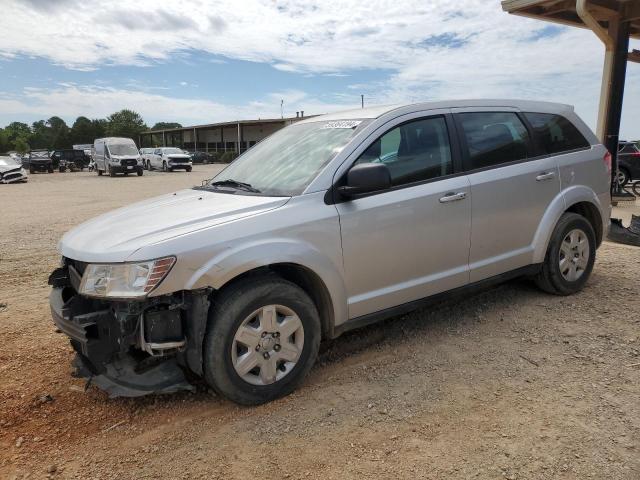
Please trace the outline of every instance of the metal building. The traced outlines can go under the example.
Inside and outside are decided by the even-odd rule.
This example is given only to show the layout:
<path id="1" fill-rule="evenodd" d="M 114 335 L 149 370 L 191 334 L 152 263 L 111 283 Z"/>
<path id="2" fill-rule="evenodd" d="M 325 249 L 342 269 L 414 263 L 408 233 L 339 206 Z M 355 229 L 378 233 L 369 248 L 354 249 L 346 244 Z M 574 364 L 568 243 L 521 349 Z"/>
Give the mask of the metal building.
<path id="1" fill-rule="evenodd" d="M 270 119 L 246 120 L 208 124 L 170 129 L 152 130 L 144 132 L 140 135 L 139 142 L 140 147 L 174 146 L 191 151 L 216 152 L 225 152 L 230 151 L 239 153 L 243 152 L 261 140 L 280 129 L 302 118 L 303 117 L 290 117 L 292 118 Z"/>

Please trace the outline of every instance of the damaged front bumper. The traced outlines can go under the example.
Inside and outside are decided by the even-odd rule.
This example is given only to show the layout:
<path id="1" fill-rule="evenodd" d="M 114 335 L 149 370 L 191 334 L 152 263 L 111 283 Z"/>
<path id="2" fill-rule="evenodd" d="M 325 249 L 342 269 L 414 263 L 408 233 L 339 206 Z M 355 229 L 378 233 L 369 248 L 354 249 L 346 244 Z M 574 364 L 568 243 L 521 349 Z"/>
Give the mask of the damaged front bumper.
<path id="1" fill-rule="evenodd" d="M 198 375 L 202 375 L 202 344 L 206 327 L 210 291 L 202 290 L 178 293 L 134 301 L 92 299 L 78 294 L 78 287 L 84 264 L 65 259 L 64 266 L 53 272 L 48 283 L 53 287 L 50 296 L 52 318 L 59 331 L 67 335 L 77 355 L 74 364 L 77 374 L 106 391 L 113 397 L 121 396 L 132 397 L 155 393 L 170 393 L 180 390 L 191 390 L 195 388 L 186 380 L 185 371 L 190 371 Z"/>

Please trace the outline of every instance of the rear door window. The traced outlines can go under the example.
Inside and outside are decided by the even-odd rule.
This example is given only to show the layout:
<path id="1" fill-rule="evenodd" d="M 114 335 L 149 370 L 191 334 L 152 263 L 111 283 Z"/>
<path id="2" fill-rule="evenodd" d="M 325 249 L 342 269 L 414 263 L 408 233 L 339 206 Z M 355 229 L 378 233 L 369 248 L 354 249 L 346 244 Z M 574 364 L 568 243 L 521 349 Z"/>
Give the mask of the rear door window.
<path id="1" fill-rule="evenodd" d="M 524 115 L 534 130 L 537 142 L 543 154 L 553 154 L 575 150 L 589 148 L 590 144 L 575 126 L 563 116 L 553 114 L 537 113 L 525 113 Z"/>
<path id="2" fill-rule="evenodd" d="M 463 137 L 466 142 L 467 154 L 467 170 L 481 169 L 526 159 L 529 155 L 530 138 L 526 128 L 516 113 L 506 112 L 472 112 L 456 114 L 457 116 Z"/>

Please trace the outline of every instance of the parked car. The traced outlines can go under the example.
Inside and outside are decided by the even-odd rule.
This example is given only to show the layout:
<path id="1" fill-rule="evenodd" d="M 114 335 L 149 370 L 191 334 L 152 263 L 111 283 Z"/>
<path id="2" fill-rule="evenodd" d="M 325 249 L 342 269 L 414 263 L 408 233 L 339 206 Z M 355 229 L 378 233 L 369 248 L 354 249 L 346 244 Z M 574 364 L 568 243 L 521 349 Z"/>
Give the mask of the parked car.
<path id="1" fill-rule="evenodd" d="M 72 171 L 80 171 L 89 166 L 90 160 L 85 154 L 83 150 L 75 149 L 60 149 L 52 152 L 50 156 L 54 162 L 58 161 L 58 169 L 61 173 L 67 170 Z"/>
<path id="2" fill-rule="evenodd" d="M 51 273 L 51 309 L 56 326 L 71 338 L 79 374 L 114 395 L 137 395 L 188 388 L 182 368 L 200 376 L 217 392 L 241 404 L 259 404 L 289 393 L 300 384 L 316 359 L 320 341 L 426 304 L 520 276 L 532 277 L 543 291 L 566 296 L 581 290 L 590 276 L 598 248 L 609 225 L 611 155 L 569 105 L 505 100 L 443 102 L 363 109 L 310 118 L 285 127 L 251 148 L 204 186 L 171 193 L 104 214 L 68 232 L 59 243 L 63 266 Z"/>
<path id="3" fill-rule="evenodd" d="M 29 170 L 29 173 L 33 174 L 36 172 L 44 172 L 53 173 L 55 166 L 54 161 L 50 158 L 48 150 L 34 150 L 29 152 L 29 154 L 25 163 L 25 158 L 23 158 L 23 166 Z"/>
<path id="4" fill-rule="evenodd" d="M 141 148 L 139 151 L 141 159 L 144 169 L 148 170 L 152 169 L 150 168 L 151 162 L 151 156 L 154 154 L 155 148 Z"/>
<path id="5" fill-rule="evenodd" d="M 204 152 L 197 151 L 191 153 L 190 156 L 192 163 L 198 163 L 205 164 L 214 163 L 215 161 L 215 157 L 211 154 Z"/>
<path id="6" fill-rule="evenodd" d="M 0 156 L 0 184 L 16 183 L 21 182 L 27 182 L 28 178 L 26 170 L 22 166 L 20 160 L 10 156 Z"/>
<path id="7" fill-rule="evenodd" d="M 98 139 L 94 140 L 93 159 L 99 177 L 104 173 L 108 173 L 113 177 L 120 173 L 127 175 L 135 172 L 139 176 L 143 176 L 143 166 L 141 158 L 135 142 L 129 138 L 110 137 L 108 138 Z"/>
<path id="8" fill-rule="evenodd" d="M 618 161 L 618 181 L 621 186 L 625 186 L 629 181 L 636 180 L 640 180 L 640 148 L 636 142 L 619 142 Z"/>
<path id="9" fill-rule="evenodd" d="M 147 167 L 149 170 L 156 169 L 160 169 L 166 172 L 171 172 L 178 169 L 183 169 L 188 172 L 192 171 L 192 162 L 190 156 L 180 149 L 175 147 L 162 147 L 160 148 L 156 148 L 147 161 Z"/>

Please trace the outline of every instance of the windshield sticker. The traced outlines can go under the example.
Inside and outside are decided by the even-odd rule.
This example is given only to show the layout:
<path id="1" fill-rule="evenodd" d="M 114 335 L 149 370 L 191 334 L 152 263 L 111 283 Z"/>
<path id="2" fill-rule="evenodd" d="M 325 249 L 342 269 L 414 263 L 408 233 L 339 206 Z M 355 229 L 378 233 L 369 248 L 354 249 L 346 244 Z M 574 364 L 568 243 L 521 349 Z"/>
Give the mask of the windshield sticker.
<path id="1" fill-rule="evenodd" d="M 333 121 L 327 123 L 320 128 L 324 129 L 352 129 L 358 126 L 362 122 L 355 120 L 345 120 L 343 121 Z"/>

